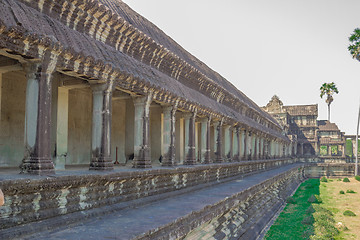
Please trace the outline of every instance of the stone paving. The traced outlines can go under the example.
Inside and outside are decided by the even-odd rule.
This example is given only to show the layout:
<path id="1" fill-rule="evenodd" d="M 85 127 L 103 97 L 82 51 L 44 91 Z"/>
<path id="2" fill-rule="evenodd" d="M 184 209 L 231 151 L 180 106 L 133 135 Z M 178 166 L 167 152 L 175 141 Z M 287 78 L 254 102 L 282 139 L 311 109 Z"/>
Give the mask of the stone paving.
<path id="1" fill-rule="evenodd" d="M 60 228 L 50 231 L 45 231 L 28 237 L 25 239 L 55 239 L 53 240 L 65 239 L 130 239 L 169 223 L 181 217 L 189 214 L 193 211 L 197 211 L 233 195 L 257 184 L 297 166 L 296 164 L 290 165 L 252 175 L 228 182 L 218 184 L 198 190 L 137 207 L 123 210 L 99 217 L 95 217 L 87 220 L 79 224 Z"/>

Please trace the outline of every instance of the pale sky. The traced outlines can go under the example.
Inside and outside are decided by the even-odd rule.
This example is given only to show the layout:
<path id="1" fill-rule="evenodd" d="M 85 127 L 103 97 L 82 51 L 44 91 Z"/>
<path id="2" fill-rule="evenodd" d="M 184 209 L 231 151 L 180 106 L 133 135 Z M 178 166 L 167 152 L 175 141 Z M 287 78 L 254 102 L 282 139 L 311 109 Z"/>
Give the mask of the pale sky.
<path id="1" fill-rule="evenodd" d="M 355 134 L 360 97 L 360 62 L 353 59 L 347 50 L 349 43 L 348 38 L 356 27 L 360 27 L 360 0 L 184 0 L 180 1 L 168 0 L 122 0 L 137 12 L 155 24 L 184 48 L 211 68 L 219 73 L 260 106 L 265 106 L 274 94 L 278 95 L 285 105 L 310 104 L 319 104 L 319 119 L 327 119 L 327 107 L 325 99 L 321 99 L 319 88 L 323 82 L 335 82 L 339 90 L 339 94 L 334 95 L 334 101 L 331 105 L 331 121 L 336 123 L 347 134 Z"/>

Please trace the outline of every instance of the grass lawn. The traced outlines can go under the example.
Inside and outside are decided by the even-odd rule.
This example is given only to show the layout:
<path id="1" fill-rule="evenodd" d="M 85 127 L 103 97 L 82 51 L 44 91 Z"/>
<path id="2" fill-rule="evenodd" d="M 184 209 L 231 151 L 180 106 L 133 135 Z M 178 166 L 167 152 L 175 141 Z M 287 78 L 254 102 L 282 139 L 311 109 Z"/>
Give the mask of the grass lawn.
<path id="1" fill-rule="evenodd" d="M 293 196 L 294 203 L 288 203 L 288 204 L 267 233 L 265 239 L 269 240 L 273 240 L 277 239 L 282 240 L 286 239 L 290 240 L 303 239 L 309 239 L 309 237 L 313 232 L 313 228 L 312 224 L 308 225 L 301 222 L 308 217 L 311 217 L 312 213 L 307 211 L 311 204 L 308 200 L 312 195 L 318 195 L 319 191 L 320 179 L 309 179 L 301 184 L 297 191 Z"/>
<path id="2" fill-rule="evenodd" d="M 320 195 L 323 201 L 321 205 L 325 208 L 329 210 L 333 213 L 337 228 L 340 230 L 340 234 L 334 238 L 337 239 L 360 239 L 360 182 L 353 178 L 349 178 L 351 182 L 344 182 L 337 179 L 331 179 L 327 182 L 321 182 L 320 187 Z M 356 214 L 356 216 L 344 216 L 343 214 L 346 210 L 350 210 Z M 348 190 L 352 190 L 356 193 L 347 193 Z M 340 191 L 344 191 L 344 194 L 340 194 Z"/>
<path id="3" fill-rule="evenodd" d="M 302 239 L 310 239 L 314 240 L 327 239 L 341 240 L 356 239 L 360 239 L 360 182 L 350 177 L 350 182 L 344 182 L 338 179 L 330 179 L 326 182 L 322 182 L 318 179 L 310 179 L 302 183 L 292 198 L 287 205 L 284 210 L 279 216 L 268 232 L 265 237 L 266 240 L 287 239 L 291 240 Z M 356 216 L 344 216 L 345 210 L 349 210 L 356 214 Z M 310 203 L 309 199 L 318 199 L 320 203 Z M 317 195 L 321 196 L 318 198 L 313 198 Z M 344 194 L 339 194 L 341 190 Z"/>

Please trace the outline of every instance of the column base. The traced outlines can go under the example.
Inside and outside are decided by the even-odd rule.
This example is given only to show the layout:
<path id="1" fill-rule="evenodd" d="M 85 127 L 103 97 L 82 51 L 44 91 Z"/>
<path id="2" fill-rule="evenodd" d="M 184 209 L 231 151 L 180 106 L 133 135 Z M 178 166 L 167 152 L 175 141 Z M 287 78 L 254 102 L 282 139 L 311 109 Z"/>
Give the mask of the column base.
<path id="1" fill-rule="evenodd" d="M 167 160 L 163 159 L 163 161 L 161 165 L 161 166 L 168 167 L 176 166 L 178 164 L 176 162 L 171 160 Z"/>
<path id="2" fill-rule="evenodd" d="M 237 155 L 233 156 L 233 157 L 232 161 L 235 162 L 239 162 L 240 160 L 239 156 Z"/>
<path id="3" fill-rule="evenodd" d="M 195 151 L 195 147 L 193 148 L 189 148 L 191 149 L 187 150 L 187 153 L 183 164 L 186 165 L 196 165 L 197 163 L 197 161 Z"/>
<path id="4" fill-rule="evenodd" d="M 175 158 L 175 148 L 173 147 L 169 147 L 168 153 L 164 154 L 163 158 L 162 156 L 161 166 L 168 166 L 166 167 L 176 166 L 177 164 Z"/>
<path id="5" fill-rule="evenodd" d="M 184 165 L 196 165 L 197 163 L 196 159 L 185 159 L 184 161 Z"/>
<path id="6" fill-rule="evenodd" d="M 90 165 L 89 170 L 103 170 L 108 171 L 113 170 L 114 167 L 113 166 L 112 159 L 109 157 L 97 157 L 92 159 Z"/>
<path id="7" fill-rule="evenodd" d="M 224 159 L 222 158 L 216 158 L 214 161 L 214 163 L 224 163 Z"/>
<path id="8" fill-rule="evenodd" d="M 202 153 L 201 162 L 203 164 L 210 164 L 211 162 L 210 153 L 209 149 L 208 151 Z"/>
<path id="9" fill-rule="evenodd" d="M 134 159 L 133 162 L 133 168 L 152 168 L 151 160 L 149 159 Z"/>
<path id="10" fill-rule="evenodd" d="M 47 158 L 31 157 L 27 159 L 24 159 L 21 165 L 20 164 L 21 173 L 27 173 L 37 175 L 42 175 L 55 174 L 55 172 L 54 165 L 52 159 Z"/>

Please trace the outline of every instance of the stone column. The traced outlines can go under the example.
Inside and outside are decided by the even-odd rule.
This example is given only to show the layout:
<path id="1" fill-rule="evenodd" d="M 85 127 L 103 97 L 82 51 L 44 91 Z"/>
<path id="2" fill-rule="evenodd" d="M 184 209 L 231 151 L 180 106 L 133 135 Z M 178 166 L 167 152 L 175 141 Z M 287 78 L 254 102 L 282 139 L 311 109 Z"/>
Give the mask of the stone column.
<path id="1" fill-rule="evenodd" d="M 264 135 L 263 144 L 263 159 L 267 159 L 267 140 L 265 136 Z"/>
<path id="2" fill-rule="evenodd" d="M 328 145 L 328 156 L 332 156 L 331 147 L 331 145 Z"/>
<path id="3" fill-rule="evenodd" d="M 195 124 L 196 112 L 192 113 L 188 113 L 184 114 L 185 124 L 185 156 L 184 165 L 195 165 L 196 163 L 195 141 Z"/>
<path id="4" fill-rule="evenodd" d="M 257 140 L 257 150 L 258 148 L 257 153 L 257 159 L 261 159 L 261 154 L 262 156 L 261 151 L 262 151 L 261 144 L 261 137 L 262 136 L 258 135 Z"/>
<path id="5" fill-rule="evenodd" d="M 196 162 L 200 162 L 199 144 L 199 122 L 195 121 L 195 158 Z"/>
<path id="6" fill-rule="evenodd" d="M 240 159 L 240 131 L 239 127 L 233 127 L 233 145 L 232 154 L 233 152 L 233 161 L 239 161 Z"/>
<path id="7" fill-rule="evenodd" d="M 134 109 L 135 114 L 134 125 L 134 153 L 133 168 L 151 168 L 151 157 L 149 131 L 149 127 L 150 123 L 149 118 L 150 105 L 152 101 L 152 92 L 146 96 L 142 97 L 134 97 L 133 99 L 135 108 Z"/>
<path id="8" fill-rule="evenodd" d="M 274 139 L 273 144 L 273 157 L 276 158 L 277 158 L 277 143 Z"/>
<path id="9" fill-rule="evenodd" d="M 302 157 L 304 154 L 304 145 L 303 147 L 304 143 L 301 143 L 300 153 Z"/>
<path id="10" fill-rule="evenodd" d="M 257 158 L 257 146 L 256 148 L 257 141 L 257 137 L 255 133 L 253 133 L 252 136 L 252 154 L 251 159 L 252 159 L 256 160 Z"/>
<path id="11" fill-rule="evenodd" d="M 25 66 L 27 81 L 26 97 L 25 118 L 25 131 L 24 135 L 25 149 L 24 159 L 20 167 L 23 172 L 27 172 L 33 174 L 55 174 L 54 165 L 51 156 L 51 119 L 52 79 L 55 68 L 51 63 L 51 58 L 46 62 L 29 64 Z"/>
<path id="12" fill-rule="evenodd" d="M 211 118 L 209 117 L 210 118 L 205 118 L 201 119 L 201 163 L 206 163 L 206 164 L 211 162 L 210 159 L 210 124 Z"/>
<path id="13" fill-rule="evenodd" d="M 252 158 L 252 150 L 253 152 L 252 146 L 253 148 L 252 143 L 252 133 L 249 131 L 247 131 L 247 137 L 246 141 L 247 140 L 246 144 L 247 152 L 247 160 L 251 160 Z"/>
<path id="14" fill-rule="evenodd" d="M 175 156 L 175 140 L 176 142 L 175 133 L 175 126 L 176 118 L 175 116 L 177 108 L 176 106 L 163 106 L 163 147 L 163 151 L 162 166 L 172 166 L 176 165 Z"/>
<path id="15" fill-rule="evenodd" d="M 97 84 L 91 86 L 93 93 L 93 103 L 92 124 L 91 157 L 90 170 L 113 170 L 113 165 L 111 157 L 111 124 L 112 110 L 111 106 L 112 102 L 112 85 L 106 84 Z"/>
<path id="16" fill-rule="evenodd" d="M 259 147 L 260 145 L 259 150 L 260 148 L 259 155 L 259 159 L 264 159 L 264 140 L 263 136 L 260 136 L 260 142 Z"/>
<path id="17" fill-rule="evenodd" d="M 226 161 L 231 161 L 231 137 L 232 139 L 230 132 L 231 134 L 231 129 L 229 125 L 224 125 L 224 143 L 225 157 Z"/>
<path id="18" fill-rule="evenodd" d="M 1 111 L 2 107 L 2 103 L 1 105 L 2 99 L 2 77 L 3 73 L 1 71 L 0 74 L 0 124 L 1 122 L 1 117 L 2 109 Z"/>
<path id="19" fill-rule="evenodd" d="M 342 153 L 342 157 L 345 158 L 346 156 L 346 140 L 345 142 L 342 146 L 342 151 L 343 149 Z"/>
<path id="20" fill-rule="evenodd" d="M 215 147 L 214 145 L 215 153 L 215 158 L 214 162 L 219 163 L 220 163 L 224 161 L 223 157 L 222 148 L 222 125 L 223 125 L 222 121 L 223 120 L 214 122 L 214 141 Z"/>
<path id="21" fill-rule="evenodd" d="M 314 144 L 314 149 L 315 147 L 314 151 L 315 149 L 315 155 L 320 155 L 320 150 L 319 149 L 318 142 L 317 140 Z"/>
<path id="22" fill-rule="evenodd" d="M 356 150 L 356 137 L 353 139 L 351 139 L 352 145 L 352 159 L 355 159 L 356 157 L 356 153 L 357 155 Z"/>
<path id="23" fill-rule="evenodd" d="M 245 129 L 241 129 L 240 131 L 241 137 L 241 142 L 240 146 L 241 150 L 240 153 L 241 157 L 240 155 L 240 160 L 246 160 L 246 133 Z"/>

